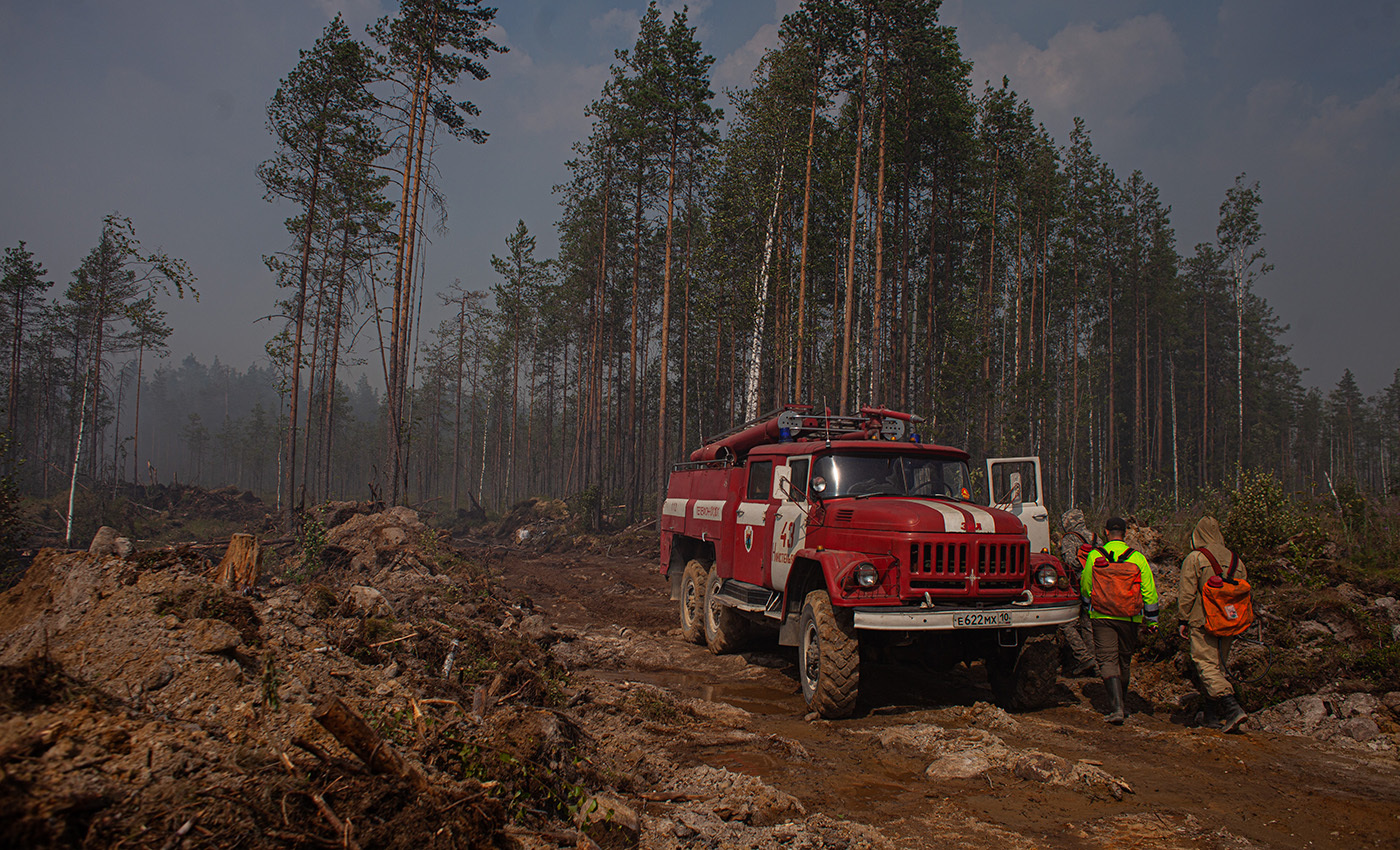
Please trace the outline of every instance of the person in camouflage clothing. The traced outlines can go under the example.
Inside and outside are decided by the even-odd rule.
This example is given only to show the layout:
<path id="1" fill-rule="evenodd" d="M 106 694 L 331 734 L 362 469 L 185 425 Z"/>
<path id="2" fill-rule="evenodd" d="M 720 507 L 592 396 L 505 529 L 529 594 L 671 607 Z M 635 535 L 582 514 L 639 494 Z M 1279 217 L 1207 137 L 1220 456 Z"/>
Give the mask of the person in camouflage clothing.
<path id="1" fill-rule="evenodd" d="M 1061 520 L 1063 534 L 1060 540 L 1060 556 L 1075 588 L 1079 588 L 1083 566 L 1080 554 L 1081 548 L 1087 545 L 1091 548 L 1099 544 L 1097 536 L 1089 530 L 1083 512 L 1079 509 L 1070 509 L 1063 514 Z M 1082 606 L 1077 620 L 1060 626 L 1060 633 L 1071 654 L 1071 663 L 1066 666 L 1066 672 L 1073 676 L 1098 676 L 1098 667 L 1093 650 L 1092 628 L 1087 606 Z"/>

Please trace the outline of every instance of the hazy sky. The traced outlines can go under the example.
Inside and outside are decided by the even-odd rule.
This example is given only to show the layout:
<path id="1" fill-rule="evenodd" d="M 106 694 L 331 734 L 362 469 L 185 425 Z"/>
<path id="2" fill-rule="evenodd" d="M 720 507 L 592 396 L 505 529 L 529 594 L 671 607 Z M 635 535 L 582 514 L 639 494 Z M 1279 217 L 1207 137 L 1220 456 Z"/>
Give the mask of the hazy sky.
<path id="1" fill-rule="evenodd" d="M 1066 144 L 1074 115 L 1085 117 L 1097 152 L 1124 178 L 1138 168 L 1171 207 L 1181 253 L 1212 239 L 1223 194 L 1241 172 L 1262 185 L 1264 245 L 1275 268 L 1257 287 L 1291 329 L 1285 337 L 1308 385 L 1331 388 L 1349 367 L 1368 394 L 1389 383 L 1400 362 L 1400 8 L 1398 0 L 1227 0 L 1218 3 L 1187 0 L 949 0 L 939 17 L 957 28 L 964 53 L 975 62 L 975 87 L 1006 75 L 1060 144 Z M 356 33 L 397 4 L 372 0 L 0 0 L 0 246 L 26 240 L 60 291 L 99 235 L 102 216 L 114 210 L 131 217 L 143 242 L 186 259 L 199 279 L 200 302 L 170 304 L 173 356 L 221 360 L 240 369 L 260 359 L 273 325 L 263 321 L 276 294 L 260 258 L 289 243 L 282 223 L 290 208 L 264 201 L 254 168 L 274 152 L 263 109 L 278 83 L 339 10 Z M 449 234 L 435 237 L 426 261 L 429 302 L 456 279 L 477 289 L 494 282 L 489 262 L 520 218 L 539 236 L 542 256 L 553 256 L 557 201 L 550 188 L 565 180 L 570 145 L 588 133 L 583 107 L 598 95 L 615 48 L 631 46 L 645 3 L 634 0 L 502 0 L 494 37 L 512 51 L 489 61 L 492 79 L 459 90 L 483 110 L 477 125 L 491 134 L 488 144 L 449 143 L 436 158 L 449 208 Z M 715 56 L 714 90 L 744 85 L 764 48 L 775 45 L 777 24 L 797 0 L 699 0 L 688 5 L 706 50 Z"/>

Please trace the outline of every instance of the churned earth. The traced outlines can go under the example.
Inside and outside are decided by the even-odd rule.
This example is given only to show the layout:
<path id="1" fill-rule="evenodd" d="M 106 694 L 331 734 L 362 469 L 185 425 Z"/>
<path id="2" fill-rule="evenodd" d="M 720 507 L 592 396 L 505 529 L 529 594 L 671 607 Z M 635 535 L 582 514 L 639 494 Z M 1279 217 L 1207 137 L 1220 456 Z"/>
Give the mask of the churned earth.
<path id="1" fill-rule="evenodd" d="M 486 535 L 454 537 L 425 525 L 414 511 L 346 503 L 322 512 L 326 542 L 314 564 L 289 551 L 265 558 L 267 570 L 252 587 L 227 587 L 213 563 L 222 545 L 138 546 L 134 553 L 41 552 L 18 585 L 0 594 L 0 847 L 202 847 L 763 848 L 1275 848 L 1400 846 L 1399 693 L 1375 694 L 1340 683 L 1254 715 L 1245 736 L 1191 729 L 1190 690 L 1167 652 L 1135 667 L 1128 723 L 1111 728 L 1100 720 L 1104 691 L 1096 679 L 1063 679 L 1049 708 L 1011 715 L 995 707 L 980 664 L 938 672 L 907 664 L 866 664 L 855 716 L 832 722 L 809 715 L 799 693 L 794 650 L 760 642 L 723 657 L 682 640 L 677 609 L 655 564 L 656 533 L 599 538 L 574 534 L 565 518 L 528 504 Z M 1356 615 L 1400 626 L 1400 602 L 1339 587 L 1328 591 Z M 1328 612 L 1297 625 L 1298 645 L 1340 646 L 1356 623 Z M 364 720 L 358 739 L 336 717 Z"/>
<path id="2" fill-rule="evenodd" d="M 572 672 L 575 683 L 659 689 L 689 703 L 726 706 L 704 730 L 679 732 L 662 745 L 679 766 L 707 766 L 752 777 L 797 800 L 804 812 L 871 827 L 867 845 L 900 847 L 1215 848 L 1400 847 L 1400 767 L 1390 733 L 1397 731 L 1393 712 L 1379 711 L 1381 733 L 1362 743 L 1339 735 L 1329 740 L 1283 733 L 1292 715 L 1282 709 L 1251 718 L 1244 736 L 1193 728 L 1183 705 L 1190 691 L 1171 662 L 1136 666 L 1128 723 L 1117 729 L 1102 722 L 1103 686 L 1095 679 L 1063 679 L 1051 708 L 1010 715 L 994 707 L 979 664 L 939 673 L 907 665 L 866 665 L 860 703 L 852 719 L 827 722 L 807 713 L 796 677 L 795 650 L 761 642 L 734 656 L 716 656 L 681 639 L 676 608 L 652 557 L 622 553 L 538 554 L 512 549 L 499 564 L 506 586 L 525 595 L 568 636 L 552 650 Z M 665 819 L 668 804 L 650 802 L 647 816 Z"/>

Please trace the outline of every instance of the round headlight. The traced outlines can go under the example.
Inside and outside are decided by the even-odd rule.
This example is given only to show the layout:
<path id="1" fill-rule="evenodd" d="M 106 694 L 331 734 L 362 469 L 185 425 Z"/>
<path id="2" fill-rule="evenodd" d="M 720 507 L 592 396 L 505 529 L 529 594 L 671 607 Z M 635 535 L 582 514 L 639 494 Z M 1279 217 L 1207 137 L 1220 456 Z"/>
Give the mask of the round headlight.
<path id="1" fill-rule="evenodd" d="M 878 573 L 872 563 L 865 562 L 858 565 L 855 571 L 855 579 L 858 586 L 867 589 L 875 587 L 879 579 Z"/>
<path id="2" fill-rule="evenodd" d="M 1048 589 L 1056 587 L 1059 576 L 1058 570 L 1052 564 L 1044 564 L 1037 569 L 1035 575 L 1035 582 L 1039 587 Z"/>

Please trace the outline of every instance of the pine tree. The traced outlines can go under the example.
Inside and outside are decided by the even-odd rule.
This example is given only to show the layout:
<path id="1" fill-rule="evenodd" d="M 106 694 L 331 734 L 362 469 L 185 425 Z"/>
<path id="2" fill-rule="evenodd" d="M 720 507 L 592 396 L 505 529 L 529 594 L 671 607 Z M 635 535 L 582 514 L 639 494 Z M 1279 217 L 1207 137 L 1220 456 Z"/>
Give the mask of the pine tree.
<path id="1" fill-rule="evenodd" d="M 9 382 L 6 407 L 8 431 L 11 436 L 10 448 L 15 449 L 13 441 L 18 429 L 21 360 L 27 328 L 26 322 L 38 299 L 53 283 L 43 279 L 47 272 L 27 249 L 25 241 L 20 241 L 15 248 L 5 248 L 3 264 L 0 268 L 0 301 L 10 315 L 7 325 L 11 335 L 9 342 L 10 355 Z"/>
<path id="2" fill-rule="evenodd" d="M 510 372 L 510 387 L 508 420 L 510 424 L 504 475 L 508 503 L 515 497 L 509 488 L 515 479 L 515 465 L 519 427 L 521 358 L 533 345 L 535 329 L 533 294 L 551 280 L 552 263 L 535 259 L 536 239 L 530 233 L 524 222 L 520 219 L 514 232 L 506 238 L 507 257 L 491 256 L 491 265 L 503 280 L 492 286 L 500 329 L 498 341 L 503 351 L 508 352 Z"/>
<path id="3" fill-rule="evenodd" d="M 418 217 L 425 193 L 433 147 L 426 138 L 441 125 L 454 137 L 484 144 L 487 132 L 467 122 L 480 112 L 470 101 L 457 101 L 450 91 L 464 73 L 479 82 L 490 76 L 484 62 L 491 54 L 507 51 L 484 34 L 494 20 L 496 8 L 483 6 L 479 0 L 401 0 L 398 17 L 380 19 L 369 31 L 385 52 L 382 58 L 385 76 L 398 91 L 387 101 L 398 118 L 392 147 L 401 158 L 397 248 L 395 256 L 386 374 L 391 476 L 389 496 L 397 504 L 406 474 L 402 452 L 407 436 L 405 414 L 414 295 L 414 254 L 420 228 Z"/>
<path id="4" fill-rule="evenodd" d="M 278 143 L 277 155 L 258 166 L 268 201 L 279 197 L 294 202 L 301 212 L 287 221 L 288 230 L 297 240 L 298 255 L 289 259 L 269 258 L 269 266 L 279 273 L 279 283 L 295 287 L 289 306 L 293 330 L 289 364 L 289 413 L 284 475 L 288 526 L 292 526 L 299 501 L 295 491 L 302 361 L 309 284 L 314 270 L 324 275 L 325 268 L 312 257 L 318 234 L 324 247 L 331 244 L 330 231 L 339 220 L 326 209 L 355 196 L 351 179 L 335 186 L 335 177 L 359 176 L 379 152 L 372 110 L 376 102 L 368 87 L 375 74 L 368 49 L 352 38 L 340 15 L 335 16 L 310 51 L 302 51 L 298 65 L 282 81 L 267 106 L 268 126 Z"/>

